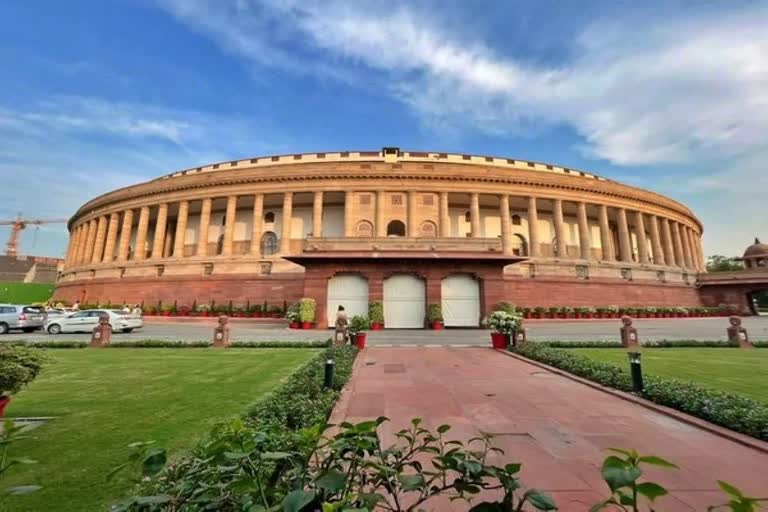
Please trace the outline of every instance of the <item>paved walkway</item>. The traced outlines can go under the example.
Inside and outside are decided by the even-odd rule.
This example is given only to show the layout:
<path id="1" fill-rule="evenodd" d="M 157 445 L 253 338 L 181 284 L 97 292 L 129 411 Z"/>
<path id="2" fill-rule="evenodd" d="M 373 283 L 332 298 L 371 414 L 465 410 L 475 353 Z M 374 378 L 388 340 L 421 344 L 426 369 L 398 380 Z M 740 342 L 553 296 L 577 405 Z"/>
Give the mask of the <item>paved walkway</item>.
<path id="1" fill-rule="evenodd" d="M 600 467 L 609 447 L 634 448 L 642 453 L 662 456 L 678 464 L 681 471 L 649 469 L 645 476 L 669 488 L 673 496 L 660 499 L 658 511 L 700 511 L 724 501 L 724 495 L 717 490 L 716 479 L 726 480 L 755 495 L 765 496 L 768 486 L 768 455 L 497 352 L 482 348 L 420 347 L 371 347 L 361 353 L 348 389 L 337 406 L 331 421 L 362 421 L 384 415 L 392 420 L 383 430 L 387 444 L 392 443 L 392 432 L 406 427 L 412 417 L 422 417 L 431 428 L 443 423 L 451 424 L 454 437 L 465 440 L 481 431 L 496 433 L 498 445 L 507 452 L 502 461 L 523 463 L 521 478 L 525 485 L 546 490 L 553 495 L 563 511 L 584 511 L 609 493 L 600 476 Z M 465 510 L 456 504 L 440 504 L 432 510 Z"/>

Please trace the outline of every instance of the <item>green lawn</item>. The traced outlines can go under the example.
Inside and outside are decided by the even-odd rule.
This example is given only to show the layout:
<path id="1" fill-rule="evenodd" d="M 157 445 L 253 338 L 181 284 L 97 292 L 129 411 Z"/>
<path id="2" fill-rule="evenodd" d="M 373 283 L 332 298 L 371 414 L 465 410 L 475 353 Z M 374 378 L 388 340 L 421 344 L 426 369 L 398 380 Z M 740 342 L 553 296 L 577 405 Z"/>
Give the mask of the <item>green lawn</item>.
<path id="1" fill-rule="evenodd" d="M 46 301 L 53 295 L 54 285 L 50 284 L 30 283 L 8 282 L 0 282 L 0 303 L 27 304 Z"/>
<path id="2" fill-rule="evenodd" d="M 36 438 L 16 444 L 15 454 L 37 460 L 39 464 L 14 467 L 0 483 L 1 488 L 24 484 L 41 484 L 45 488 L 32 495 L 10 498 L 0 505 L 0 510 L 27 511 L 55 510 L 78 511 L 104 510 L 130 488 L 127 474 L 107 484 L 104 476 L 115 466 L 125 461 L 128 453 L 126 445 L 134 441 L 156 440 L 158 446 L 167 447 L 172 454 L 191 447 L 216 421 L 245 411 L 246 407 L 318 352 L 310 349 L 190 349 L 75 349 L 48 350 L 52 362 L 31 385 L 16 396 L 6 410 L 6 416 L 53 416 L 57 418 L 33 431 Z"/>
<path id="3" fill-rule="evenodd" d="M 748 350 L 724 348 L 654 348 L 642 350 L 642 365 L 644 373 L 683 380 L 689 380 L 714 389 L 745 395 L 768 404 L 768 389 L 765 384 L 768 380 L 768 349 L 756 349 Z M 628 368 L 629 364 L 625 349 L 574 349 L 576 353 L 588 356 L 596 360 L 617 364 Z"/>

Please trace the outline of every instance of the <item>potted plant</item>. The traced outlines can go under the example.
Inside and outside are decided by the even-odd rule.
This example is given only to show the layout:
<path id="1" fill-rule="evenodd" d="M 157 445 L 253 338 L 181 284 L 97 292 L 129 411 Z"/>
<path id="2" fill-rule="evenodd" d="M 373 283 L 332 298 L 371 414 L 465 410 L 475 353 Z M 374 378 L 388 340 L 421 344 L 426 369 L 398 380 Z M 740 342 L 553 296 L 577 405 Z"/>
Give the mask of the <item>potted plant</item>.
<path id="1" fill-rule="evenodd" d="M 619 308 L 616 306 L 610 306 L 606 307 L 609 318 L 617 318 L 619 313 Z"/>
<path id="2" fill-rule="evenodd" d="M 549 317 L 553 319 L 558 318 L 558 316 L 560 312 L 560 307 L 548 307 Z"/>
<path id="3" fill-rule="evenodd" d="M 0 347 L 0 417 L 4 416 L 4 411 L 12 396 L 37 377 L 45 361 L 42 350 L 18 346 Z"/>
<path id="4" fill-rule="evenodd" d="M 532 312 L 531 308 L 525 307 L 526 308 L 522 308 L 523 316 L 526 319 L 530 319 L 532 314 Z"/>
<path id="5" fill-rule="evenodd" d="M 348 328 L 349 332 L 355 343 L 358 349 L 364 349 L 366 344 L 366 332 L 364 332 L 370 328 L 370 323 L 366 317 L 359 315 L 355 315 L 350 320 Z"/>
<path id="6" fill-rule="evenodd" d="M 441 305 L 439 304 L 430 304 L 428 307 L 427 316 L 427 320 L 433 330 L 443 330 L 443 319 Z"/>
<path id="7" fill-rule="evenodd" d="M 534 308 L 534 318 L 540 319 L 544 317 L 543 316 L 546 310 L 544 307 L 539 306 Z"/>
<path id="8" fill-rule="evenodd" d="M 299 304 L 299 319 L 302 329 L 311 329 L 316 315 L 316 300 L 305 297 L 300 299 Z"/>
<path id="9" fill-rule="evenodd" d="M 507 311 L 498 310 L 491 313 L 487 321 L 487 325 L 494 331 L 491 334 L 492 347 L 495 349 L 503 349 L 507 348 L 515 332 L 521 325 L 520 317 Z"/>
<path id="10" fill-rule="evenodd" d="M 283 312 L 280 306 L 269 306 L 269 317 L 274 318 L 281 318 L 283 314 Z"/>
<path id="11" fill-rule="evenodd" d="M 574 311 L 574 309 L 570 307 L 562 307 L 560 312 L 561 318 L 572 318 Z"/>
<path id="12" fill-rule="evenodd" d="M 370 330 L 381 330 L 384 325 L 384 314 L 383 303 L 374 301 L 370 303 L 368 309 L 368 317 L 371 324 Z"/>
<path id="13" fill-rule="evenodd" d="M 300 307 L 299 303 L 292 303 L 287 309 L 285 316 L 289 323 L 289 328 L 294 329 L 298 329 L 300 321 Z"/>

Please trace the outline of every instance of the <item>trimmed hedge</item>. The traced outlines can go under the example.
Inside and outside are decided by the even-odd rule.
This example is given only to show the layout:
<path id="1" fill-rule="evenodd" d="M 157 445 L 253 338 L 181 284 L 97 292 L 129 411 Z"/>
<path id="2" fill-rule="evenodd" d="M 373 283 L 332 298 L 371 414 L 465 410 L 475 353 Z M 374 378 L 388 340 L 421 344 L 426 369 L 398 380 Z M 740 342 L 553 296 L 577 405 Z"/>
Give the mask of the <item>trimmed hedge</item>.
<path id="1" fill-rule="evenodd" d="M 210 341 L 153 340 L 143 340 L 117 341 L 105 347 L 106 348 L 204 348 L 213 346 Z M 321 340 L 307 341 L 285 341 L 276 340 L 272 341 L 254 341 L 232 342 L 231 348 L 326 348 L 330 342 Z M 26 346 L 38 348 L 63 349 L 80 349 L 89 347 L 89 343 L 84 341 L 46 341 L 34 342 L 19 340 L 0 342 L 0 346 Z"/>
<path id="2" fill-rule="evenodd" d="M 663 340 L 642 342 L 641 346 L 645 348 L 738 348 L 738 344 L 733 344 L 724 340 Z M 533 342 L 538 344 L 556 348 L 622 348 L 622 343 L 615 341 L 567 341 L 558 340 L 552 341 Z M 756 341 L 752 344 L 757 348 L 768 348 L 768 342 L 764 341 Z"/>
<path id="3" fill-rule="evenodd" d="M 274 341 L 241 341 L 231 342 L 230 346 L 234 348 L 325 348 L 329 346 L 329 340 L 294 341 L 282 341 L 276 340 Z"/>
<path id="4" fill-rule="evenodd" d="M 555 348 L 619 348 L 623 346 L 620 342 L 608 341 L 546 341 L 542 342 L 535 342 L 535 343 Z"/>
<path id="5" fill-rule="evenodd" d="M 670 407 L 713 423 L 768 442 L 768 407 L 753 399 L 740 395 L 713 390 L 701 386 L 695 383 L 648 375 L 644 377 L 645 388 L 640 396 L 660 405 Z M 564 350 L 534 343 L 529 343 L 511 350 L 520 355 L 566 371 L 578 376 L 621 391 L 630 392 L 632 388 L 631 377 L 625 369 L 612 364 L 595 361 L 574 351 Z"/>

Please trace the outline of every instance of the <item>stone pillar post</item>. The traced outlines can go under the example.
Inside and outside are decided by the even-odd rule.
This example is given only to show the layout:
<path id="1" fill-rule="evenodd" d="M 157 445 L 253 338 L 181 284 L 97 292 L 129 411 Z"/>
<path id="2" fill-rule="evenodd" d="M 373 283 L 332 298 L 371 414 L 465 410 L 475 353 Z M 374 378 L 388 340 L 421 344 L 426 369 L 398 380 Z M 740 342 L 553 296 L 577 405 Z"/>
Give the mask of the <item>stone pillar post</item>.
<path id="1" fill-rule="evenodd" d="M 323 236 L 322 231 L 323 221 L 322 223 L 323 211 L 323 191 L 315 191 L 314 195 L 313 204 L 313 225 L 312 236 L 318 238 Z"/>
<path id="2" fill-rule="evenodd" d="M 258 257 L 261 257 L 261 241 L 263 226 L 263 214 L 264 194 L 256 194 L 254 197 L 254 202 L 252 224 L 251 242 L 250 251 L 251 255 Z"/>
<path id="3" fill-rule="evenodd" d="M 591 259 L 591 241 L 586 206 L 586 202 L 578 202 L 578 221 L 579 231 L 580 253 L 581 259 L 587 260 Z"/>
<path id="4" fill-rule="evenodd" d="M 675 266 L 676 264 L 675 254 L 673 246 L 673 240 L 671 232 L 670 221 L 666 218 L 662 218 L 661 221 L 662 226 L 663 246 L 666 266 Z"/>
<path id="5" fill-rule="evenodd" d="M 176 258 L 183 258 L 184 256 L 185 240 L 188 221 L 189 207 L 189 201 L 184 200 L 179 203 L 179 208 L 176 223 L 176 228 L 174 240 L 173 257 Z"/>
<path id="6" fill-rule="evenodd" d="M 237 195 L 232 195 L 227 197 L 227 203 L 225 217 L 224 236 L 222 246 L 222 255 L 226 256 L 230 256 L 233 254 L 234 232 L 236 218 L 237 202 Z"/>
<path id="7" fill-rule="evenodd" d="M 661 243 L 658 222 L 658 218 L 654 215 L 650 215 L 650 227 L 652 251 L 654 264 L 659 265 L 665 265 L 665 259 Z"/>
<path id="8" fill-rule="evenodd" d="M 683 256 L 683 267 L 687 269 L 692 269 L 692 259 L 686 231 L 688 229 L 683 225 L 678 223 L 678 230 L 680 234 L 680 239 Z"/>
<path id="9" fill-rule="evenodd" d="M 471 193 L 470 211 L 471 233 L 471 237 L 481 237 L 481 224 L 480 220 L 479 199 L 479 193 Z"/>
<path id="10" fill-rule="evenodd" d="M 118 260 L 123 262 L 128 260 L 133 218 L 133 210 L 129 209 L 123 213 L 123 221 L 121 231 L 118 255 Z"/>
<path id="11" fill-rule="evenodd" d="M 509 196 L 505 194 L 500 196 L 500 208 L 502 239 L 502 246 L 503 254 L 508 255 L 513 254 L 512 241 L 510 210 Z"/>
<path id="12" fill-rule="evenodd" d="M 82 230 L 82 226 L 76 226 L 73 230 L 71 235 L 72 245 L 69 266 L 72 267 L 76 266 L 78 263 L 78 259 L 80 250 Z"/>
<path id="13" fill-rule="evenodd" d="M 568 258 L 567 250 L 567 246 L 565 238 L 565 229 L 563 215 L 562 200 L 556 198 L 553 202 L 553 216 L 556 239 L 556 254 L 558 258 Z"/>
<path id="14" fill-rule="evenodd" d="M 157 217 L 155 221 L 155 230 L 151 254 L 151 258 L 155 260 L 163 258 L 163 254 L 166 232 L 167 223 L 168 203 L 161 203 L 158 208 Z"/>
<path id="15" fill-rule="evenodd" d="M 202 200 L 202 204 L 200 217 L 197 250 L 196 255 L 204 257 L 208 255 L 208 241 L 210 222 L 212 203 L 212 198 L 206 198 Z"/>
<path id="16" fill-rule="evenodd" d="M 645 225 L 642 211 L 635 211 L 635 228 L 638 246 L 638 256 L 640 264 L 650 264 L 649 258 L 647 239 L 645 229 Z"/>
<path id="17" fill-rule="evenodd" d="M 623 262 L 633 262 L 632 253 L 626 211 L 624 208 L 618 208 L 618 225 L 620 249 L 620 260 Z"/>
<path id="18" fill-rule="evenodd" d="M 346 191 L 344 199 L 344 237 L 352 237 L 354 230 L 352 223 L 353 200 L 352 199 L 354 194 L 350 191 Z"/>
<path id="19" fill-rule="evenodd" d="M 418 195 L 416 191 L 408 191 L 407 200 L 407 235 L 412 238 L 415 238 L 419 236 L 419 227 L 417 223 L 417 213 L 418 207 L 417 203 Z"/>
<path id="20" fill-rule="evenodd" d="M 107 232 L 105 246 L 102 261 L 109 263 L 114 260 L 116 243 L 117 243 L 117 238 L 119 223 L 119 213 L 112 213 L 110 216 Z"/>
<path id="21" fill-rule="evenodd" d="M 448 192 L 440 192 L 439 197 L 439 208 L 440 230 L 440 237 L 446 238 L 451 236 L 451 230 L 449 208 L 449 199 Z"/>
<path id="22" fill-rule="evenodd" d="M 385 192 L 380 190 L 376 192 L 375 217 L 375 232 L 377 237 L 386 237 L 387 232 L 386 229 L 386 225 L 384 220 L 385 196 Z"/>
<path id="23" fill-rule="evenodd" d="M 290 253 L 290 247 L 292 228 L 292 207 L 293 193 L 291 192 L 284 193 L 282 215 L 282 235 L 280 243 L 280 252 L 284 255 Z M 345 226 L 347 223 L 347 212 L 350 207 L 345 203 Z M 350 203 L 349 198 L 350 193 L 347 193 L 347 199 L 346 203 Z"/>
<path id="24" fill-rule="evenodd" d="M 101 216 L 98 220 L 97 228 L 96 232 L 94 249 L 91 261 L 93 263 L 100 263 L 103 257 L 107 226 L 107 216 Z"/>
<path id="25" fill-rule="evenodd" d="M 605 261 L 615 261 L 615 254 L 612 248 L 611 236 L 608 215 L 607 206 L 603 205 L 599 205 L 599 221 L 601 245 L 602 259 Z"/>
<path id="26" fill-rule="evenodd" d="M 702 272 L 706 272 L 706 257 L 704 252 L 703 245 L 702 235 L 699 235 L 697 241 L 697 245 L 699 252 L 700 258 L 700 263 L 702 271 Z"/>
<path id="27" fill-rule="evenodd" d="M 136 246 L 134 252 L 134 260 L 142 260 L 146 259 L 147 250 L 146 245 L 149 222 L 150 210 L 149 206 L 145 206 L 140 209 L 140 213 L 137 230 Z"/>
<path id="28" fill-rule="evenodd" d="M 529 256 L 534 257 L 540 256 L 540 248 L 538 228 L 538 219 L 537 198 L 531 195 L 528 199 L 528 214 Z"/>
<path id="29" fill-rule="evenodd" d="M 87 265 L 91 262 L 94 249 L 94 245 L 96 233 L 97 226 L 97 222 L 95 219 L 88 222 L 87 230 L 87 234 L 85 246 L 83 256 L 82 263 Z"/>
<path id="30" fill-rule="evenodd" d="M 68 239 L 67 249 L 64 262 L 64 266 L 67 267 L 71 266 L 71 255 L 73 250 L 74 244 L 74 232 L 70 232 Z"/>
<path id="31" fill-rule="evenodd" d="M 683 247 L 680 232 L 679 224 L 676 222 L 672 222 L 670 228 L 671 226 L 675 258 L 675 260 L 678 267 L 685 267 L 685 257 L 683 251 Z"/>

